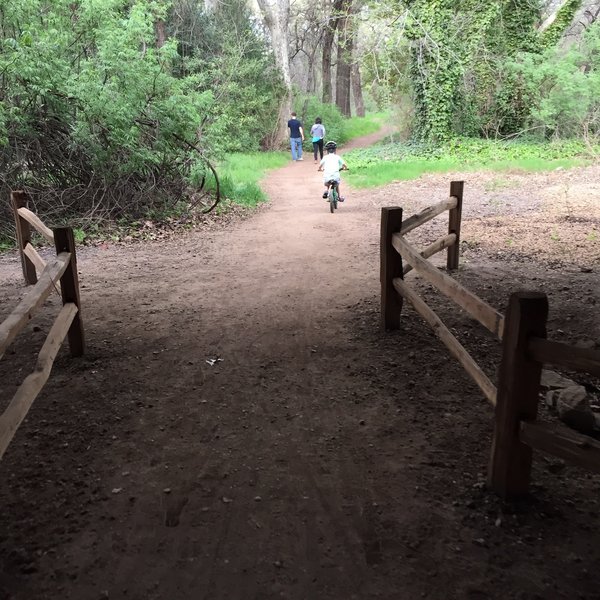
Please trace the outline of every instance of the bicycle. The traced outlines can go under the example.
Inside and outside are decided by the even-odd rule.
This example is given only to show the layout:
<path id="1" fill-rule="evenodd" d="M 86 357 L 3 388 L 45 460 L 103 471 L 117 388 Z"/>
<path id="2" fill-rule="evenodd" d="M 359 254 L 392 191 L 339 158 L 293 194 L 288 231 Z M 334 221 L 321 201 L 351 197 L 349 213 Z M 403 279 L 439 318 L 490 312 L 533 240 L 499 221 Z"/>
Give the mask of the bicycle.
<path id="1" fill-rule="evenodd" d="M 338 182 L 335 180 L 330 180 L 328 183 L 329 186 L 328 199 L 330 207 L 330 212 L 333 213 L 337 208 L 339 199 L 338 186 Z"/>

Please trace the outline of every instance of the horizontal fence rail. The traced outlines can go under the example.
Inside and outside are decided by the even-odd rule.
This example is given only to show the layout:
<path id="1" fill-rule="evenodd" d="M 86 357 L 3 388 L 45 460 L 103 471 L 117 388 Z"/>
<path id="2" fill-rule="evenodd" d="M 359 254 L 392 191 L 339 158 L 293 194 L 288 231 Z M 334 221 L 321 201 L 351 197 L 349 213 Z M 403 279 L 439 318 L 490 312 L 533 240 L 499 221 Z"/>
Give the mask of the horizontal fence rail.
<path id="1" fill-rule="evenodd" d="M 572 430 L 562 425 L 536 422 L 543 364 L 548 364 L 600 376 L 600 351 L 575 347 L 546 339 L 548 304 L 546 295 L 538 292 L 519 292 L 511 295 L 505 316 L 426 260 L 442 250 L 448 250 L 447 270 L 458 268 L 458 258 L 463 192 L 463 182 L 451 182 L 450 198 L 427 208 L 407 219 L 402 218 L 402 207 L 382 208 L 380 249 L 381 321 L 385 329 L 399 329 L 403 299 L 408 300 L 477 385 L 495 410 L 495 424 L 488 476 L 488 486 L 503 497 L 518 496 L 528 492 L 534 449 L 551 454 L 578 466 L 600 473 L 600 441 Z M 472 357 L 431 308 L 403 279 L 412 269 L 416 271 L 440 292 L 452 300 L 495 335 L 503 343 L 497 388 Z M 449 232 L 419 252 L 404 238 L 405 234 L 441 214 L 449 209 Z"/>
<path id="2" fill-rule="evenodd" d="M 0 359 L 10 344 L 27 325 L 36 312 L 55 288 L 56 284 L 69 265 L 71 257 L 70 253 L 60 253 L 52 263 L 47 266 L 34 286 L 11 313 L 0 325 Z"/>
<path id="3" fill-rule="evenodd" d="M 432 309 L 403 280 L 405 275 L 414 269 L 444 294 L 501 339 L 504 327 L 504 317 L 498 311 L 426 260 L 442 250 L 448 249 L 448 270 L 456 269 L 458 265 L 458 246 L 463 196 L 463 182 L 451 182 L 450 198 L 427 208 L 403 221 L 401 208 L 386 208 L 382 209 L 381 270 L 382 302 L 382 323 L 385 329 L 395 329 L 399 327 L 399 319 L 403 299 L 407 300 L 432 328 L 434 332 L 479 387 L 488 401 L 495 407 L 497 391 L 495 386 L 464 347 L 443 323 Z M 419 253 L 405 238 L 405 234 L 444 212 L 449 211 L 449 233 L 435 241 Z M 403 259 L 409 264 L 404 266 Z"/>
<path id="4" fill-rule="evenodd" d="M 54 243 L 54 235 L 51 229 L 45 226 L 41 220 L 31 211 L 27 208 L 23 207 L 19 207 L 17 213 L 24 219 L 32 226 L 51 243 Z"/>
<path id="5" fill-rule="evenodd" d="M 562 343 L 539 338 L 534 338 L 529 341 L 528 350 L 532 357 L 539 362 L 553 365 L 581 372 L 588 373 L 600 378 L 600 353 L 594 350 L 575 347 Z"/>
<path id="6" fill-rule="evenodd" d="M 48 335 L 42 347 L 33 373 L 28 376 L 18 389 L 12 400 L 0 418 L 0 457 L 1 459 L 13 438 L 19 426 L 27 414 L 33 402 L 47 381 L 57 354 L 78 311 L 78 307 L 71 302 L 63 306 Z"/>
<path id="7" fill-rule="evenodd" d="M 40 255 L 37 251 L 31 244 L 32 243 L 27 243 L 22 251 L 25 256 L 32 262 L 36 270 L 36 273 L 44 270 L 46 266 L 46 262 Z"/>
<path id="8" fill-rule="evenodd" d="M 15 211 L 16 219 L 24 219 L 28 226 L 21 229 L 17 225 L 17 239 L 22 253 L 30 262 L 23 262 L 23 271 L 27 278 L 30 266 L 35 265 L 41 272 L 38 280 L 34 269 L 34 284 L 10 314 L 0 325 L 0 359 L 4 356 L 6 350 L 32 319 L 53 290 L 60 291 L 63 306 L 53 323 L 40 351 L 33 373 L 27 376 L 0 417 L 0 459 L 4 454 L 17 430 L 49 377 L 56 357 L 64 339 L 68 338 L 72 357 L 83 355 L 85 348 L 83 328 L 80 312 L 79 288 L 73 229 L 65 228 L 49 229 L 32 213 L 18 205 Z M 37 255 L 28 241 L 29 224 L 33 224 L 48 239 L 52 238 L 57 256 L 47 263 Z M 23 201 L 22 192 L 15 192 L 11 195 L 13 206 Z"/>
<path id="9" fill-rule="evenodd" d="M 600 441 L 574 431 L 565 426 L 557 424 L 550 425 L 546 423 L 521 421 L 520 426 L 520 440 L 531 447 L 567 461 L 572 464 L 600 474 Z"/>
<path id="10" fill-rule="evenodd" d="M 457 207 L 458 198 L 451 196 L 449 199 L 442 201 L 435 205 L 425 208 L 420 212 L 410 217 L 402 222 L 401 230 L 404 235 L 446 211 Z"/>
<path id="11" fill-rule="evenodd" d="M 457 237 L 455 233 L 451 233 L 435 241 L 422 251 L 420 252 L 420 256 L 426 259 L 452 246 L 456 243 Z M 403 271 L 404 276 L 413 269 L 412 265 L 408 264 L 404 266 Z"/>
<path id="12" fill-rule="evenodd" d="M 504 317 L 496 310 L 449 276 L 443 273 L 424 258 L 406 241 L 401 233 L 395 233 L 392 237 L 392 245 L 405 260 L 421 275 L 494 334 L 501 340 L 504 324 Z"/>
<path id="13" fill-rule="evenodd" d="M 490 380 L 480 368 L 467 351 L 450 331 L 443 323 L 436 314 L 403 280 L 397 278 L 393 280 L 395 289 L 405 298 L 408 299 L 416 310 L 432 328 L 434 332 L 438 337 L 446 346 L 453 357 L 455 357 L 479 387 L 489 402 L 495 407 L 496 401 L 496 388 Z"/>
<path id="14" fill-rule="evenodd" d="M 32 227 L 37 231 L 48 241 L 54 245 L 55 241 L 53 231 L 45 225 L 37 215 L 28 209 L 28 195 L 23 191 L 11 191 L 11 203 L 14 215 L 17 243 L 21 260 L 24 277 L 27 284 L 34 285 L 37 281 L 37 273 L 43 271 L 46 263 L 31 243 L 31 229 Z"/>

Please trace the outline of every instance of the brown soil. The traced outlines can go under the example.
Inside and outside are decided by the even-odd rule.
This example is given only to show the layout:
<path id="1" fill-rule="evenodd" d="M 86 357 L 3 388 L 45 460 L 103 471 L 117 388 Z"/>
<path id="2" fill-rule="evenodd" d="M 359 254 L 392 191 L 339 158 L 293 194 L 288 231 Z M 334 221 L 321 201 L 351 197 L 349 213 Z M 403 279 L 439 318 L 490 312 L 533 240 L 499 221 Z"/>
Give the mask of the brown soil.
<path id="1" fill-rule="evenodd" d="M 346 191 L 347 200 L 333 216 L 321 196 L 321 178 L 309 157 L 273 173 L 265 183 L 273 202 L 251 217 L 220 229 L 199 230 L 172 241 L 80 249 L 79 262 L 88 350 L 84 359 L 72 360 L 64 347 L 46 385 L 0 463 L 0 599 L 326 600 L 372 599 L 600 599 L 599 477 L 564 465 L 561 461 L 536 454 L 531 499 L 505 504 L 484 488 L 491 441 L 492 412 L 475 386 L 410 307 L 404 308 L 402 331 L 385 334 L 379 331 L 378 294 L 379 215 L 381 206 L 402 205 L 409 214 L 447 196 L 450 178 L 466 179 L 460 281 L 502 311 L 512 290 L 526 288 L 547 291 L 550 303 L 549 337 L 572 342 L 600 340 L 600 166 L 537 175 L 459 174 L 429 176 L 371 191 Z M 6 404 L 31 367 L 59 304 L 56 296 L 0 363 L 0 408 Z M 413 274 L 408 276 L 494 379 L 500 347 L 486 332 Z M 6 316 L 25 290 L 15 254 L 0 258 L 0 319 Z M 437 219 L 410 236 L 420 246 L 442 234 L 446 223 Z M 572 375 L 597 395 L 598 380 Z"/>

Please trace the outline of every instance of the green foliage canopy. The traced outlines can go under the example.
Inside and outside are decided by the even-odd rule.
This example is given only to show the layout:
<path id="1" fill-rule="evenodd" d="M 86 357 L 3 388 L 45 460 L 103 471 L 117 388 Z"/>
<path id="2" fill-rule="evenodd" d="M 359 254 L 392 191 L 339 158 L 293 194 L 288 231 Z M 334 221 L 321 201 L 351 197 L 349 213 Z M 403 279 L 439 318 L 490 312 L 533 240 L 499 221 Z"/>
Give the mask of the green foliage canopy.
<path id="1" fill-rule="evenodd" d="M 71 211 L 80 215 L 100 212 L 111 215 L 143 213 L 151 204 L 179 198 L 189 184 L 202 178 L 205 168 L 201 155 L 214 157 L 238 148 L 257 149 L 269 126 L 281 90 L 272 59 L 260 31 L 238 0 L 209 16 L 200 13 L 196 3 L 191 4 L 195 28 L 184 42 L 176 36 L 186 31 L 179 7 L 166 0 L 0 0 L 0 176 L 5 190 L 21 186 L 34 191 L 44 213 Z M 203 34 L 211 34 L 215 43 L 206 48 Z M 159 42 L 158 27 L 166 29 L 166 42 Z"/>
<path id="2" fill-rule="evenodd" d="M 229 152 L 252 151 L 269 142 L 269 138 L 276 135 L 278 127 L 277 118 L 280 100 L 286 92 L 269 50 L 267 49 L 262 24 L 253 16 L 244 0 L 232 0 L 220 4 L 214 13 L 206 14 L 198 6 L 197 2 L 182 0 L 176 3 L 173 12 L 178 17 L 171 19 L 170 31 L 173 37 L 179 40 L 179 59 L 175 66 L 176 72 L 183 77 L 194 76 L 199 89 L 211 93 L 211 101 L 203 116 L 200 132 L 206 143 L 218 153 Z"/>
<path id="3" fill-rule="evenodd" d="M 541 53 L 525 53 L 518 56 L 510 65 L 513 76 L 521 82 L 521 87 L 529 108 L 527 124 L 529 128 L 543 138 L 555 138 L 596 137 L 600 132 L 600 23 L 596 22 L 586 30 L 579 44 L 573 45 L 566 49 L 550 47 Z"/>

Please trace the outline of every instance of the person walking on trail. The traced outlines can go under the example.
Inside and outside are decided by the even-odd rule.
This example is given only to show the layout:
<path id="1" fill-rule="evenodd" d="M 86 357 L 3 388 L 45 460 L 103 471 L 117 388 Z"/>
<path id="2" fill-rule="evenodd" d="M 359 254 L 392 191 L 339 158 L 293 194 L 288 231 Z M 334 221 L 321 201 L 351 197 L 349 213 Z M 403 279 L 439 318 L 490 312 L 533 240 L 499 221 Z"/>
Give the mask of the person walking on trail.
<path id="1" fill-rule="evenodd" d="M 304 133 L 301 122 L 296 117 L 296 113 L 292 111 L 291 118 L 287 124 L 289 129 L 292 160 L 295 161 L 302 161 L 302 143 L 304 140 Z"/>
<path id="2" fill-rule="evenodd" d="M 323 159 L 323 140 L 325 136 L 325 129 L 323 125 L 320 117 L 316 117 L 315 123 L 311 128 L 310 132 L 312 137 L 314 160 L 315 164 L 319 163 L 318 162 L 317 157 L 319 152 L 320 159 Z"/>
<path id="3" fill-rule="evenodd" d="M 341 170 L 347 170 L 347 166 L 340 156 L 336 154 L 337 143 L 333 141 L 329 141 L 325 146 L 327 154 L 320 162 L 318 169 L 318 171 L 323 171 L 324 175 L 323 179 L 325 187 L 323 194 L 324 199 L 328 199 L 328 193 L 331 182 L 335 181 L 337 184 L 337 189 L 340 202 L 344 202 L 345 198 L 341 196 L 340 181 L 341 180 L 340 173 Z"/>

